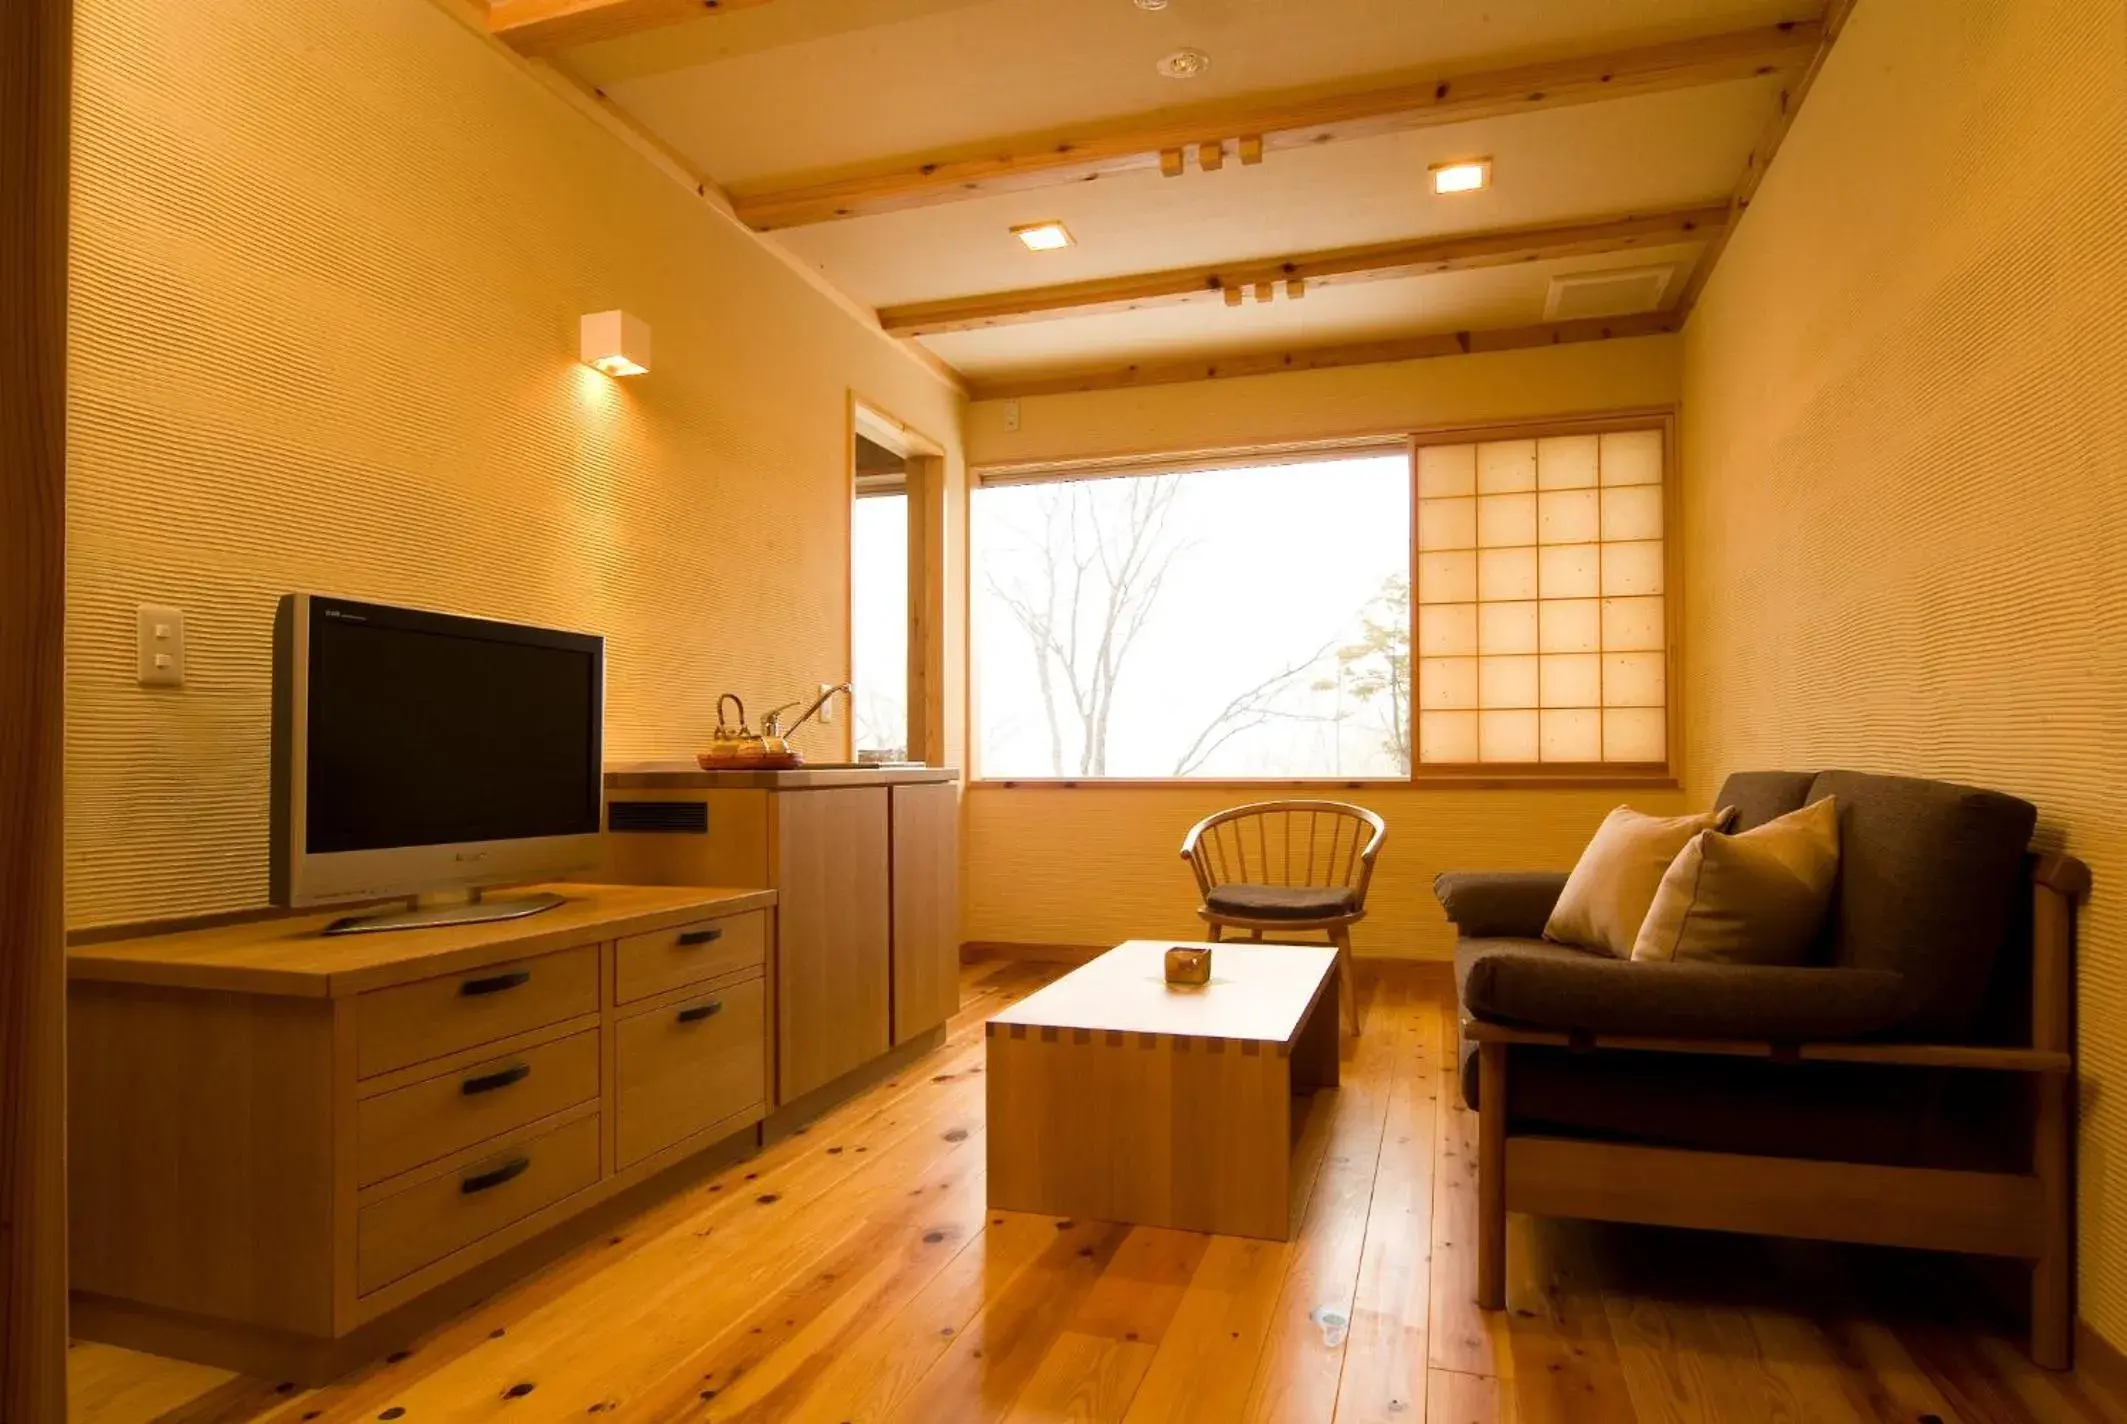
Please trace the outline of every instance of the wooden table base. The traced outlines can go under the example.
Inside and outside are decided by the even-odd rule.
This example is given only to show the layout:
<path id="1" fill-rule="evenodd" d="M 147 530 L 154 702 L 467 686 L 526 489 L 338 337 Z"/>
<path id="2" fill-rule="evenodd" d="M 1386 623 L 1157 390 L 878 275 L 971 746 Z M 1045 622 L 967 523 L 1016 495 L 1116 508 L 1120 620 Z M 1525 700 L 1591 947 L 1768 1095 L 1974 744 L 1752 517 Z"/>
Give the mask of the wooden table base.
<path id="1" fill-rule="evenodd" d="M 1338 1084 L 1338 985 L 1331 975 L 1292 1044 L 1162 1033 L 992 1023 L 987 1026 L 988 1194 L 992 1208 L 1277 1240 L 1291 1240 L 1292 1094 Z"/>

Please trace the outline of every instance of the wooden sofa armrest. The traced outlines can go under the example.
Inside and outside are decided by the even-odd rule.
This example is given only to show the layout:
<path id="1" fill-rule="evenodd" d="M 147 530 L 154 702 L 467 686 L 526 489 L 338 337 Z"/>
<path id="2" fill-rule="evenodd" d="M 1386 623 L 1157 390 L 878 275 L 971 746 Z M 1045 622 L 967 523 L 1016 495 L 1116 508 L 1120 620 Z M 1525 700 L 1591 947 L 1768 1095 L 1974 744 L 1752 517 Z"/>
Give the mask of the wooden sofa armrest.
<path id="1" fill-rule="evenodd" d="M 2035 1048 L 1875 1042 L 1804 1042 L 1731 1038 L 1665 1038 L 1515 1027 L 1466 1016 L 1462 1020 L 1462 1035 L 1471 1042 L 1555 1046 L 1581 1051 L 1610 1050 L 1753 1057 L 1782 1061 L 1825 1061 L 2052 1074 L 2071 1072 L 2074 1063 L 2068 1052 Z"/>

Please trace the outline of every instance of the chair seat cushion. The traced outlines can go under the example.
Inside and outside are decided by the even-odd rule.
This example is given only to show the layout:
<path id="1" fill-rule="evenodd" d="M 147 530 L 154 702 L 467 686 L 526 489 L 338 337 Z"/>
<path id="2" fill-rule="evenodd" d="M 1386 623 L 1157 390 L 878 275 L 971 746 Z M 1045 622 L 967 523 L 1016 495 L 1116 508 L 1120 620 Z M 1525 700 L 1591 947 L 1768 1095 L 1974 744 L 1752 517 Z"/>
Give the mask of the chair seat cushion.
<path id="1" fill-rule="evenodd" d="M 1206 908 L 1216 914 L 1245 918 L 1304 921 L 1337 917 L 1354 913 L 1357 895 L 1350 888 L 1229 884 L 1214 888 L 1206 898 Z"/>

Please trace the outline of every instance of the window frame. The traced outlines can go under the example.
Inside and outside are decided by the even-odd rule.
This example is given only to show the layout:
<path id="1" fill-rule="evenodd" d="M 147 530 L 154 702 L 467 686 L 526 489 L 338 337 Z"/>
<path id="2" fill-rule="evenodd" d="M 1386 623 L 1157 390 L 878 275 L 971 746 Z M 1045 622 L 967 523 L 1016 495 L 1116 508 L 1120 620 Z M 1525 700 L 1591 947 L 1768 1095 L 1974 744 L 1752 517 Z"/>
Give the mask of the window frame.
<path id="1" fill-rule="evenodd" d="M 1185 452 L 1137 452 L 1101 457 L 982 467 L 970 472 L 968 501 L 983 487 L 1098 477 L 1126 478 L 1251 464 L 1339 458 L 1402 443 L 1409 456 L 1410 538 L 1407 572 L 1411 585 L 1409 639 L 1412 766 L 1404 777 L 1146 778 L 989 776 L 980 766 L 979 671 L 974 664 L 974 550 L 970 548 L 961 589 L 969 647 L 966 686 L 967 786 L 986 789 L 1197 789 L 1259 792 L 1349 790 L 1673 789 L 1681 784 L 1676 770 L 1683 729 L 1683 691 L 1680 681 L 1682 619 L 1681 486 L 1676 406 L 1664 405 L 1510 421 L 1476 422 Z M 1664 685 L 1665 759 L 1658 763 L 1424 763 L 1417 758 L 1419 570 L 1418 454 L 1423 447 L 1650 430 L 1659 430 L 1662 442 Z"/>

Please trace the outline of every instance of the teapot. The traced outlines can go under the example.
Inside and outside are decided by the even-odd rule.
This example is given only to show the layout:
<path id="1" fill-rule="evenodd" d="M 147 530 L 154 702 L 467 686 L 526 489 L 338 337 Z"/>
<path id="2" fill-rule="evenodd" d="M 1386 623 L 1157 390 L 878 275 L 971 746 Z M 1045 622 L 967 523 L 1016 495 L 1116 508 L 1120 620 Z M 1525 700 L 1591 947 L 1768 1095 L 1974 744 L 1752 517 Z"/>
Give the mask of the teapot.
<path id="1" fill-rule="evenodd" d="M 802 764 L 802 757 L 791 749 L 772 715 L 764 725 L 763 735 L 756 735 L 747 724 L 743 701 L 734 693 L 727 692 L 719 697 L 717 704 L 717 724 L 708 750 L 698 755 L 697 762 L 705 770 L 757 770 L 794 768 Z M 725 722 L 725 705 L 728 701 L 736 711 L 735 725 Z"/>

